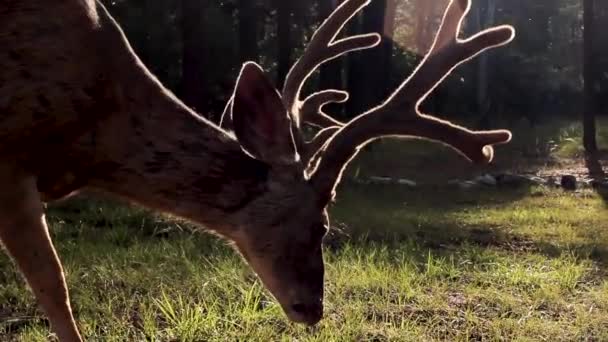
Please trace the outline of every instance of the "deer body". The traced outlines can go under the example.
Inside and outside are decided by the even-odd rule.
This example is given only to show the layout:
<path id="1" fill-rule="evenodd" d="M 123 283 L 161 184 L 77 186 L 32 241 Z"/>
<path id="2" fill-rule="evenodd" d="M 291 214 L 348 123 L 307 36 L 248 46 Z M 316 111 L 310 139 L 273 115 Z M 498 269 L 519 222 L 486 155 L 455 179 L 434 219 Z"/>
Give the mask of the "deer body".
<path id="1" fill-rule="evenodd" d="M 119 29 L 103 7 L 95 2 L 66 1 L 58 10 L 55 4 L 37 2 L 29 7 L 22 5 L 0 17 L 0 30 L 10 33 L 0 38 L 0 45 L 9 48 L 2 51 L 0 81 L 0 157 L 4 162 L 18 165 L 26 172 L 34 174 L 38 179 L 39 190 L 47 200 L 57 200 L 84 187 L 94 188 L 137 200 L 158 209 L 166 209 L 189 202 L 207 212 L 204 216 L 222 216 L 221 212 L 233 210 L 259 190 L 254 187 L 269 172 L 263 164 L 246 155 L 233 137 L 191 111 L 163 87 L 147 70 L 132 51 Z M 53 10 L 68 14 L 45 27 L 46 22 L 37 20 Z M 25 28 L 20 17 L 31 17 L 31 28 Z M 67 32 L 77 32 L 66 41 Z M 52 30 L 53 35 L 44 35 L 44 30 Z M 73 30 L 84 26 L 87 30 Z"/>
<path id="2" fill-rule="evenodd" d="M 91 0 L 9 0 L 0 4 L 0 188 L 0 240 L 18 265 L 61 341 L 81 341 L 71 310 L 63 271 L 47 231 L 42 202 L 60 199 L 86 188 L 101 191 L 154 209 L 187 218 L 230 239 L 293 321 L 314 324 L 321 320 L 324 270 L 321 243 L 329 224 L 326 211 L 344 169 L 363 145 L 381 137 L 412 136 L 443 142 L 474 161 L 490 162 L 493 145 L 510 141 L 509 131 L 474 132 L 419 113 L 417 106 L 454 67 L 486 49 L 505 44 L 513 38 L 512 29 L 504 27 L 485 31 L 466 42 L 456 38 L 460 21 L 470 6 L 469 0 L 452 0 L 437 40 L 422 66 L 382 105 L 345 124 L 330 118 L 321 111 L 325 103 L 346 101 L 348 94 L 335 90 L 322 91 L 302 101 L 299 94 L 305 81 L 320 64 L 349 52 L 377 46 L 380 36 L 370 34 L 334 41 L 340 29 L 370 0 L 350 0 L 343 2 L 314 35 L 304 56 L 293 66 L 282 93 L 277 92 L 257 64 L 244 64 L 220 128 L 190 110 L 152 76 L 130 47 L 121 30 L 101 3 Z M 305 123 L 323 128 L 314 140 L 305 142 L 299 126 Z"/>
<path id="3" fill-rule="evenodd" d="M 121 31 L 101 5 L 91 1 L 11 1 L 0 6 L 0 91 L 0 187 L 7 192 L 0 202 L 0 211 L 7 219 L 14 208 L 9 210 L 8 203 L 18 203 L 25 192 L 32 191 L 23 205 L 23 215 L 39 217 L 33 224 L 39 226 L 42 213 L 39 207 L 40 202 L 60 199 L 85 188 L 100 190 L 152 208 L 171 212 L 204 224 L 227 237 L 234 224 L 231 220 L 236 212 L 262 193 L 269 170 L 265 165 L 244 153 L 235 138 L 192 112 L 164 88 L 146 69 L 131 50 Z M 25 240 L 22 227 L 6 227 L 13 223 L 0 221 L 3 239 L 7 248 L 44 256 L 40 245 L 48 245 L 48 239 Z M 46 305 L 45 310 L 64 322 L 52 321 L 63 340 L 78 340 L 74 328 L 65 327 L 66 315 L 63 303 Z M 32 179 L 40 196 L 31 189 L 13 189 L 16 180 Z M 55 296 L 61 279 L 36 296 Z M 47 261 L 31 262 L 41 268 L 57 257 L 52 257 Z M 46 227 L 33 227 L 36 235 L 44 235 Z M 28 255 L 14 257 L 27 259 Z M 48 13 L 62 13 L 56 16 Z"/>

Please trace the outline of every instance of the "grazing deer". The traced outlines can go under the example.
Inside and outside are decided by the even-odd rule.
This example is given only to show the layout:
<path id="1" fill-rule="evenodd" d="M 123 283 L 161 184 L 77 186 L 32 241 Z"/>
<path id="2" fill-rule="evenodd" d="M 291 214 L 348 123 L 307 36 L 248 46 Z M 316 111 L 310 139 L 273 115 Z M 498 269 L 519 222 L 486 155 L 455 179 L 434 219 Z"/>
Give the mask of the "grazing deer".
<path id="1" fill-rule="evenodd" d="M 345 124 L 325 115 L 321 109 L 327 103 L 347 101 L 348 93 L 328 89 L 301 100 L 300 92 L 305 81 L 320 64 L 353 51 L 375 47 L 381 39 L 376 33 L 335 40 L 340 31 L 370 0 L 347 0 L 317 30 L 304 54 L 290 72 L 281 95 L 255 63 L 244 64 L 223 119 L 224 130 L 191 111 L 153 77 L 132 50 L 123 33 L 102 4 L 93 0 L 40 1 L 26 0 L 4 0 L 0 5 L 0 188 L 0 238 L 27 281 L 61 341 L 82 341 L 70 308 L 68 292 L 61 264 L 50 240 L 42 203 L 64 198 L 85 188 L 100 191 L 156 210 L 172 213 L 200 224 L 232 241 L 292 321 L 315 324 L 322 318 L 324 269 L 321 246 L 328 227 L 327 209 L 345 168 L 364 144 L 385 137 L 420 137 L 449 145 L 473 162 L 487 163 L 493 159 L 492 145 L 507 143 L 512 137 L 508 130 L 475 132 L 418 112 L 420 103 L 454 68 L 485 50 L 511 42 L 515 31 L 507 25 L 490 29 L 464 41 L 457 38 L 461 23 L 470 6 L 470 0 L 451 0 L 432 48 L 417 70 L 383 103 Z M 322 128 L 313 140 L 306 142 L 300 130 L 303 122 Z"/>

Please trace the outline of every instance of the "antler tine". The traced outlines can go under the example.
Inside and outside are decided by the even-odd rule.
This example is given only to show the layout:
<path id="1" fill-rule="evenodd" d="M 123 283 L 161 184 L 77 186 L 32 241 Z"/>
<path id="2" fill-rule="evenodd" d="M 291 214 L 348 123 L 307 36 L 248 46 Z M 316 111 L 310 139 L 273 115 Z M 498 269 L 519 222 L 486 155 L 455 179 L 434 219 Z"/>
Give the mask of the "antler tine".
<path id="1" fill-rule="evenodd" d="M 433 54 L 433 51 L 440 49 L 458 39 L 458 35 L 463 21 L 467 14 L 469 14 L 471 2 L 467 0 L 457 0 L 450 3 L 445 11 L 443 19 L 436 35 L 429 54 Z"/>
<path id="2" fill-rule="evenodd" d="M 324 145 L 328 142 L 330 138 L 340 130 L 341 126 L 331 126 L 333 127 L 328 127 L 321 130 L 315 135 L 315 137 L 304 145 L 304 149 L 301 154 L 301 158 L 307 163 L 307 169 L 316 167 L 316 162 L 318 159 L 319 154 L 323 149 Z"/>
<path id="3" fill-rule="evenodd" d="M 355 16 L 359 11 L 369 4 L 372 0 L 346 0 L 320 26 L 313 35 L 301 58 L 296 62 L 288 74 L 282 92 L 283 100 L 288 110 L 294 117 L 295 124 L 299 127 L 300 116 L 302 108 L 306 107 L 307 113 L 315 113 L 313 105 L 305 106 L 306 102 L 315 100 L 316 104 L 320 106 L 316 108 L 317 112 L 322 105 L 333 102 L 341 102 L 343 92 L 332 90 L 321 93 L 320 97 L 325 99 L 324 101 L 316 102 L 318 98 L 314 96 L 309 97 L 304 103 L 300 103 L 300 92 L 305 82 L 310 76 L 321 64 L 353 51 L 371 48 L 379 44 L 381 37 L 377 34 L 365 34 L 346 38 L 341 40 L 335 41 L 339 33 L 349 20 Z M 332 91 L 335 95 L 329 95 Z"/>
<path id="4" fill-rule="evenodd" d="M 326 90 L 311 95 L 303 101 L 300 111 L 300 115 L 303 121 L 320 128 L 325 128 L 335 126 L 343 127 L 344 123 L 334 119 L 323 112 L 323 107 L 328 104 L 333 103 L 345 103 L 349 98 L 348 92 L 335 90 Z"/>
<path id="5" fill-rule="evenodd" d="M 314 158 L 320 158 L 315 170 L 311 170 L 311 182 L 319 194 L 321 201 L 331 200 L 334 196 L 335 189 L 346 166 L 355 157 L 362 146 L 374 140 L 386 137 L 417 137 L 439 142 L 451 147 L 472 161 L 482 163 L 488 163 L 494 158 L 492 145 L 503 144 L 511 140 L 511 133 L 505 130 L 487 131 L 473 131 L 419 112 L 419 105 L 446 76 L 459 65 L 488 49 L 508 44 L 514 37 L 516 31 L 510 26 L 500 26 L 486 30 L 466 40 L 458 40 L 458 33 L 463 20 L 471 5 L 470 0 L 452 0 L 446 10 L 443 20 L 432 47 L 429 52 L 415 71 L 383 104 L 353 119 L 336 133 L 331 136 L 329 141 L 324 144 Z"/>
<path id="6" fill-rule="evenodd" d="M 457 67 L 489 49 L 498 47 L 507 44 L 512 41 L 515 35 L 514 27 L 507 25 L 499 26 L 485 30 L 465 40 L 459 39 L 458 35 L 462 24 L 471 7 L 471 0 L 451 0 L 446 11 L 431 49 L 418 67 L 387 102 L 392 102 L 392 106 L 408 105 L 416 100 L 416 106 L 423 102 L 430 93 Z"/>

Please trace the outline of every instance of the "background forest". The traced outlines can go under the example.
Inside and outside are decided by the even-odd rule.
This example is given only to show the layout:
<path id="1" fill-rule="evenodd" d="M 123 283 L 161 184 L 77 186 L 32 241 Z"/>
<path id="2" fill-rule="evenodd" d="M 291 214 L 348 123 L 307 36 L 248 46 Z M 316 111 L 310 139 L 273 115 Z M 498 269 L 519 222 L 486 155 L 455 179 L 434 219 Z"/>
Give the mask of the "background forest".
<path id="1" fill-rule="evenodd" d="M 100 196 L 83 195 L 47 206 L 52 237 L 65 267 L 73 308 L 83 335 L 91 341 L 407 341 L 608 341 L 608 117 L 608 65 L 608 42 L 602 29 L 608 26 L 608 0 L 475 0 L 463 28 L 466 37 L 493 25 L 510 24 L 518 30 L 513 43 L 485 53 L 455 70 L 424 104 L 424 110 L 472 128 L 506 128 L 513 131 L 513 142 L 498 148 L 492 165 L 476 166 L 438 143 L 385 140 L 369 146 L 349 167 L 329 212 L 332 226 L 324 240 L 325 282 L 324 319 L 314 328 L 291 324 L 247 264 L 225 241 L 188 222 Z M 253 60 L 263 65 L 278 88 L 317 26 L 343 0 L 101 0 L 120 24 L 138 55 L 157 77 L 190 107 L 218 123 L 243 62 Z M 343 35 L 381 31 L 385 38 L 381 47 L 354 53 L 323 66 L 308 83 L 305 93 L 328 88 L 346 89 L 352 95 L 347 103 L 325 109 L 337 118 L 351 118 L 382 101 L 415 67 L 429 48 L 448 0 L 375 0 L 344 29 Z M 8 256 L 0 252 L 0 341 L 54 341 L 48 322 Z"/>
<path id="2" fill-rule="evenodd" d="M 524 118 L 532 125 L 560 116 L 577 117 L 585 107 L 590 114 L 603 114 L 608 104 L 608 44 L 604 44 L 601 27 L 608 24 L 608 3 L 603 1 L 559 0 L 528 1 L 524 0 L 486 0 L 473 2 L 472 12 L 464 26 L 465 34 L 478 32 L 482 28 L 504 23 L 514 25 L 519 32 L 515 42 L 507 47 L 490 52 L 458 69 L 427 103 L 428 109 L 441 113 L 449 113 L 450 118 L 465 118 L 474 125 L 485 127 L 498 118 L 512 122 Z M 214 121 L 218 120 L 241 64 L 249 59 L 259 62 L 271 73 L 278 87 L 317 25 L 339 4 L 339 0 L 253 0 L 213 1 L 187 0 L 158 1 L 142 0 L 104 0 L 127 34 L 136 51 L 157 76 L 188 104 Z M 382 32 L 385 37 L 384 45 L 379 48 L 356 53 L 326 66 L 309 86 L 313 89 L 335 87 L 348 90 L 352 98 L 346 106 L 336 106 L 328 111 L 339 117 L 351 117 L 378 103 L 412 70 L 429 47 L 448 0 L 373 0 L 372 4 L 348 26 L 347 33 Z M 592 28 L 585 33 L 584 26 Z"/>

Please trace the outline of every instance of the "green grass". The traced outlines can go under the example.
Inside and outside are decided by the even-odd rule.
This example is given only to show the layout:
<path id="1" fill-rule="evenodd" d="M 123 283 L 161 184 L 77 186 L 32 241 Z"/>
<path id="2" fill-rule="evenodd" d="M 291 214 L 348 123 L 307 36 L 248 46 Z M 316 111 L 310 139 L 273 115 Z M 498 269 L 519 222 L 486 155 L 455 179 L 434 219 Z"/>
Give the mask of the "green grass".
<path id="1" fill-rule="evenodd" d="M 477 192 L 463 192 L 428 188 L 416 192 L 388 187 L 345 186 L 331 216 L 336 227 L 326 241 L 326 316 L 317 328 L 307 328 L 289 323 L 278 307 L 248 268 L 226 244 L 207 234 L 193 233 L 187 224 L 154 216 L 142 211 L 97 201 L 75 201 L 51 208 L 49 215 L 55 241 L 66 268 L 75 312 L 84 335 L 91 341 L 488 341 L 608 341 L 608 216 L 603 198 L 591 192 L 571 193 L 538 189 L 511 191 L 500 189 Z M 8 258 L 0 255 L 0 340 L 47 341 L 50 335 L 44 319 Z"/>
<path id="2" fill-rule="evenodd" d="M 558 145 L 554 152 L 554 156 L 561 158 L 578 158 L 584 156 L 583 139 L 583 131 L 581 122 L 575 122 L 563 128 L 561 134 Z M 605 118 L 598 121 L 597 132 L 597 142 L 600 149 L 605 148 L 608 144 L 608 126 Z"/>

